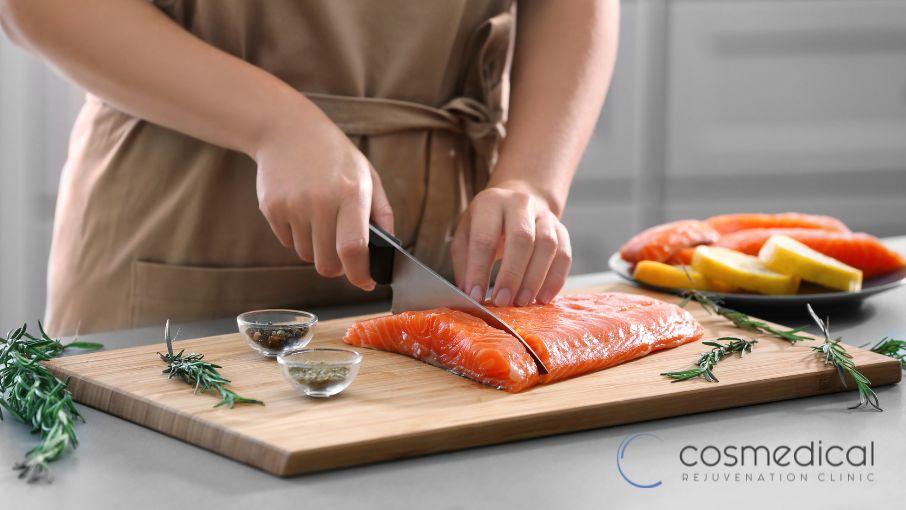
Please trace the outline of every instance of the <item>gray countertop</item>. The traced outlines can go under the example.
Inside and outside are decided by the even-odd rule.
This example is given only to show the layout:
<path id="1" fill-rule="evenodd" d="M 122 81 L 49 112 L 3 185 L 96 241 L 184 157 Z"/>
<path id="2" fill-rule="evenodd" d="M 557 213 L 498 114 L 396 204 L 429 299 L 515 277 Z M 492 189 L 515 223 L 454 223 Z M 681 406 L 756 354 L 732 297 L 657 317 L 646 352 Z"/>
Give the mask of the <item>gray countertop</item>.
<path id="1" fill-rule="evenodd" d="M 828 395 L 640 423 L 284 479 L 273 476 L 177 440 L 83 406 L 87 424 L 79 426 L 80 448 L 52 465 L 56 478 L 51 486 L 29 486 L 16 479 L 13 470 L 0 469 L 0 503 L 3 508 L 53 508 L 130 509 L 171 507 L 182 508 L 315 508 L 399 508 L 412 507 L 465 508 L 492 505 L 503 508 L 567 507 L 575 509 L 617 507 L 623 508 L 680 507 L 745 508 L 791 502 L 806 508 L 901 508 L 906 492 L 902 477 L 906 463 L 906 399 L 902 385 L 877 388 L 884 413 L 846 410 L 856 399 L 856 393 Z M 832 314 L 832 330 L 856 346 L 887 336 L 906 338 L 906 287 L 868 300 L 859 310 Z M 745 466 L 702 466 L 717 460 L 729 462 L 726 446 L 766 446 L 774 455 L 786 445 L 792 452 L 812 444 L 834 454 L 823 458 L 838 462 L 841 450 L 850 452 L 854 466 L 768 466 L 763 456 L 755 466 L 750 455 Z M 0 466 L 15 463 L 35 440 L 24 427 L 9 418 L 0 425 Z M 111 348 L 159 342 L 160 327 L 86 336 Z M 236 327 L 232 319 L 181 325 L 182 339 L 230 332 Z M 317 311 L 324 318 L 381 310 L 380 304 Z M 613 281 L 613 274 L 601 273 L 571 278 L 571 287 Z M 617 454 L 621 441 L 640 433 L 625 449 L 618 469 Z M 804 316 L 772 318 L 791 325 L 805 324 Z M 662 481 L 658 487 L 646 489 L 633 486 L 620 475 L 621 468 L 627 478 L 642 485 Z M 906 252 L 906 237 L 889 240 L 891 245 Z M 869 465 L 861 466 L 861 444 L 868 453 Z M 809 449 L 799 452 L 807 464 Z"/>

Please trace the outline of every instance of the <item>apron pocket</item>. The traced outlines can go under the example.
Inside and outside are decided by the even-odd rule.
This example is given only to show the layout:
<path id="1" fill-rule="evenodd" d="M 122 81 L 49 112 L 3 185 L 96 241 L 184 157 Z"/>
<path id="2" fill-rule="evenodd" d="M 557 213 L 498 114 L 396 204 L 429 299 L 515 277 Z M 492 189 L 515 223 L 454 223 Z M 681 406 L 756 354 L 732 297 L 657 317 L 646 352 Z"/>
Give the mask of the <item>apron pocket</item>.
<path id="1" fill-rule="evenodd" d="M 177 322 L 184 322 L 229 317 L 250 310 L 266 308 L 297 308 L 334 305 L 388 298 L 388 288 L 367 293 L 353 286 L 344 278 L 327 279 L 318 275 L 313 265 L 254 267 L 217 267 L 177 265 L 135 260 L 132 267 L 131 301 L 132 302 L 132 327 L 161 324 L 168 319 Z"/>

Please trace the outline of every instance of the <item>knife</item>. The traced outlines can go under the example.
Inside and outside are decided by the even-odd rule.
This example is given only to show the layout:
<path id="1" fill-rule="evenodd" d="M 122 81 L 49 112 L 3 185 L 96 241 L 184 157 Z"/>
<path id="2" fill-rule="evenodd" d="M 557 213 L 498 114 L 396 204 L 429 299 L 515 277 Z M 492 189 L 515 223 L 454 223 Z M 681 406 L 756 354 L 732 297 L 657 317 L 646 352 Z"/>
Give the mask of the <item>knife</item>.
<path id="1" fill-rule="evenodd" d="M 392 291 L 392 313 L 399 313 L 405 311 L 417 311 L 444 307 L 465 312 L 477 317 L 494 327 L 502 330 L 513 336 L 523 345 L 537 365 L 540 373 L 547 374 L 548 369 L 528 343 L 509 325 L 480 303 L 470 297 L 420 261 L 402 247 L 398 239 L 371 223 L 369 235 L 369 259 L 372 278 L 379 284 L 390 284 Z"/>

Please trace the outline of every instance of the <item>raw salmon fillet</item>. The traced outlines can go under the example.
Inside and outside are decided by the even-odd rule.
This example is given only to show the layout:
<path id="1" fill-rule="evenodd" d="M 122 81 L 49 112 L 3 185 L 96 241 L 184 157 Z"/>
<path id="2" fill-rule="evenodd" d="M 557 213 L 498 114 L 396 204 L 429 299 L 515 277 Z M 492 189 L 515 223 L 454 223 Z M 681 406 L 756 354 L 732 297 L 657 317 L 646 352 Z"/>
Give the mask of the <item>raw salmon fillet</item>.
<path id="1" fill-rule="evenodd" d="M 428 363 L 491 386 L 513 392 L 517 392 L 538 384 L 537 366 L 524 347 L 514 336 L 490 326 L 482 320 L 463 312 L 443 308 L 417 312 L 407 312 L 359 322 L 351 326 L 345 334 L 344 341 L 352 345 L 399 353 Z"/>
<path id="2" fill-rule="evenodd" d="M 838 219 L 828 216 L 807 214 L 795 212 L 773 214 L 759 213 L 742 213 L 713 216 L 704 221 L 723 235 L 744 230 L 758 228 L 794 228 L 815 229 L 838 232 L 850 232 L 849 228 Z"/>
<path id="3" fill-rule="evenodd" d="M 528 342 L 550 370 L 549 374 L 541 376 L 541 383 L 553 382 L 599 370 L 641 357 L 656 351 L 675 347 L 700 338 L 703 334 L 703 328 L 689 312 L 680 307 L 657 299 L 634 294 L 612 292 L 576 294 L 558 298 L 548 305 L 492 308 L 495 314 L 510 325 Z"/>
<path id="4" fill-rule="evenodd" d="M 723 236 L 714 245 L 739 251 L 751 255 L 756 255 L 771 235 L 785 235 L 797 240 L 817 251 L 863 271 L 863 278 L 867 279 L 885 274 L 906 267 L 906 259 L 900 254 L 887 247 L 877 238 L 865 233 L 832 232 L 813 229 L 766 229 L 745 230 Z"/>
<path id="5" fill-rule="evenodd" d="M 655 351 L 674 347 L 699 339 L 703 333 L 702 327 L 689 312 L 675 305 L 641 295 L 621 293 L 588 293 L 559 297 L 548 304 L 523 307 L 490 307 L 492 311 L 509 324 L 528 342 L 550 370 L 549 374 L 540 376 L 527 352 L 515 338 L 467 314 L 444 309 L 405 313 L 373 319 L 355 324 L 347 330 L 344 340 L 349 344 L 405 354 L 497 388 L 517 392 L 541 383 L 549 383 L 599 370 L 641 357 Z"/>
<path id="6" fill-rule="evenodd" d="M 684 249 L 703 244 L 710 244 L 716 241 L 720 236 L 719 232 L 705 223 L 697 220 L 679 220 L 646 229 L 630 239 L 621 249 L 621 257 L 628 262 L 634 263 L 644 260 L 650 260 L 660 262 L 665 262 Z"/>

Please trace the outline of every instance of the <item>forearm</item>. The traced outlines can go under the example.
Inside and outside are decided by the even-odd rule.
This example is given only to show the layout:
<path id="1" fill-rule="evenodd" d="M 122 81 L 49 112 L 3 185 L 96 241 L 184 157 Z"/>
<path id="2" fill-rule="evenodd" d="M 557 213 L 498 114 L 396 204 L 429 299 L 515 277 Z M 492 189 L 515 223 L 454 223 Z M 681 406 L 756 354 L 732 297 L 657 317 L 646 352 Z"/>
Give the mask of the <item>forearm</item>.
<path id="1" fill-rule="evenodd" d="M 556 2 L 544 0 L 521 0 L 518 4 L 518 26 L 512 78 L 512 93 L 506 138 L 501 147 L 500 156 L 489 185 L 514 187 L 529 186 L 533 193 L 545 199 L 553 212 L 558 215 L 562 213 L 574 173 L 596 123 L 610 80 L 616 56 L 619 14 L 619 2 L 615 0 L 575 0 L 567 2 Z"/>
<path id="2" fill-rule="evenodd" d="M 268 130 L 276 129 L 276 119 L 286 118 L 289 112 L 319 114 L 319 110 L 290 87 L 269 73 L 215 48 L 192 35 L 144 0 L 41 0 L 0 0 L 0 19 L 5 30 L 14 41 L 51 62 L 77 84 L 122 111 L 220 146 L 253 154 Z"/>

